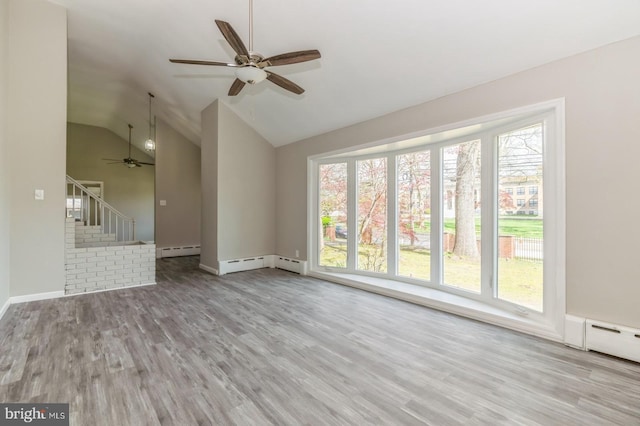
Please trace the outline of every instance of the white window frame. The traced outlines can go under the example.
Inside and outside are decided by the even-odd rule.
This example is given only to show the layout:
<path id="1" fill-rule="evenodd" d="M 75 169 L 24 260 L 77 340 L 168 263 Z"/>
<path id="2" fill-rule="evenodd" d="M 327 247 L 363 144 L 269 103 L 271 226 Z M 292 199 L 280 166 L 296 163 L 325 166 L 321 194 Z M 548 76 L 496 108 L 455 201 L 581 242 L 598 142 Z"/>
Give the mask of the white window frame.
<path id="1" fill-rule="evenodd" d="M 566 297 L 565 270 L 565 180 L 564 99 L 558 99 L 411 135 L 330 153 L 309 157 L 309 235 L 310 271 L 351 274 L 381 278 L 432 288 L 482 302 L 553 330 L 558 337 L 563 336 Z M 442 247 L 442 228 L 442 220 L 441 148 L 447 146 L 480 138 L 482 146 L 481 191 L 482 286 L 480 295 L 442 284 L 442 250 L 431 250 L 431 276 L 436 278 L 434 282 L 408 278 L 396 274 L 398 254 L 397 227 L 398 211 L 397 200 L 396 155 L 430 149 L 432 213 L 431 247 Z M 543 121 L 545 135 L 543 192 L 545 199 L 544 230 L 544 311 L 540 313 L 498 298 L 494 272 L 497 268 L 497 135 Z M 347 229 L 357 229 L 357 201 L 356 162 L 363 159 L 387 157 L 387 220 L 388 236 L 387 273 L 373 273 L 356 269 L 357 244 L 354 231 L 349 232 L 347 268 L 322 267 L 318 265 L 320 231 L 317 233 L 319 184 L 318 173 L 320 164 L 346 162 L 348 173 L 348 214 Z M 474 125 L 499 121 L 497 126 L 460 137 L 398 149 L 398 142 Z M 374 147 L 376 152 L 350 156 L 349 153 Z M 389 143 L 388 150 L 383 149 Z"/>

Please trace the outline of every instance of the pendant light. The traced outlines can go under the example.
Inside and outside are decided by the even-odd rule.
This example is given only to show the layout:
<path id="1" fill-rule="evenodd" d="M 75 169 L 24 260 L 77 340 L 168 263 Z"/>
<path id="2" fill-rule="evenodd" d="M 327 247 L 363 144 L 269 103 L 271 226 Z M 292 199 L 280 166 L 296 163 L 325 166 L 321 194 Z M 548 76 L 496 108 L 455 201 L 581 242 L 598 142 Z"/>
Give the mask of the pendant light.
<path id="1" fill-rule="evenodd" d="M 154 114 L 152 122 L 152 100 L 155 96 L 149 92 L 149 134 L 148 139 L 144 142 L 144 147 L 146 151 L 154 151 L 156 147 L 156 141 L 155 143 L 156 135 L 156 118 Z"/>

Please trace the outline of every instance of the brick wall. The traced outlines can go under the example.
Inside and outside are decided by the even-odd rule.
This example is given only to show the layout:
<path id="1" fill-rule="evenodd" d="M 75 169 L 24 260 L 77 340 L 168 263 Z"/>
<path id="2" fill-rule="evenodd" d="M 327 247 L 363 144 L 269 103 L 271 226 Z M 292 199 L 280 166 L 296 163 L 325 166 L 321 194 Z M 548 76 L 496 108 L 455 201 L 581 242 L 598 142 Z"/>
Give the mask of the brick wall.
<path id="1" fill-rule="evenodd" d="M 94 247 L 76 247 L 75 238 L 76 225 L 72 219 L 68 219 L 66 225 L 66 277 L 65 294 L 71 294 L 134 286 L 155 283 L 155 244 L 147 244 L 139 243 L 127 245 L 113 245 Z"/>
<path id="2" fill-rule="evenodd" d="M 75 239 L 76 247 L 81 247 L 84 245 L 95 245 L 104 242 L 115 242 L 116 238 L 115 234 L 106 234 L 102 233 L 101 226 L 86 226 L 79 222 L 75 222 Z"/>

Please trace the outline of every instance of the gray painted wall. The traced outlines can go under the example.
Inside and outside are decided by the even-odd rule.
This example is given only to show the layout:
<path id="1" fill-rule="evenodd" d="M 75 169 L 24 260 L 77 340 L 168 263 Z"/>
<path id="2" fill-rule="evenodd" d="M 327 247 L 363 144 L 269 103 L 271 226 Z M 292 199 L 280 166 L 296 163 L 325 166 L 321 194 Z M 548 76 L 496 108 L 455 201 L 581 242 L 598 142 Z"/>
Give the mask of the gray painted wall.
<path id="1" fill-rule="evenodd" d="M 0 311 L 8 300 L 9 296 L 10 264 L 9 250 L 10 246 L 9 234 L 10 230 L 10 219 L 9 188 L 8 184 L 10 177 L 8 169 L 9 165 L 7 157 L 7 151 L 6 120 L 5 116 L 6 112 L 6 74 L 5 70 L 7 62 L 7 58 L 8 14 L 8 0 L 0 0 Z"/>
<path id="2" fill-rule="evenodd" d="M 9 0 L 9 23 L 7 75 L 6 135 L 8 145 L 10 198 L 10 295 L 15 296 L 64 290 L 65 277 L 64 258 L 64 239 L 65 221 L 64 216 L 67 71 L 67 27 L 66 10 L 58 5 L 39 0 Z M 45 189 L 45 201 L 34 201 L 34 189 Z"/>
<path id="3" fill-rule="evenodd" d="M 276 237 L 275 226 L 275 148 L 223 103 L 219 103 L 218 176 L 218 255 L 220 260 L 226 260 L 263 255 L 274 254 Z"/>
<path id="4" fill-rule="evenodd" d="M 219 271 L 218 254 L 218 137 L 218 119 L 219 101 L 216 100 L 201 112 L 201 203 L 201 247 L 200 264 Z"/>
<path id="5" fill-rule="evenodd" d="M 124 214 L 134 218 L 136 222 L 136 240 L 154 241 L 154 185 L 155 167 L 148 166 L 129 168 L 119 164 L 110 164 L 102 158 L 122 159 L 128 156 L 128 142 L 107 129 L 100 127 L 69 123 L 66 148 L 67 158 L 67 174 L 77 180 L 104 181 L 104 199 L 115 208 Z M 154 159 L 148 156 L 142 151 L 134 147 L 132 151 L 132 157 L 140 161 L 153 163 Z"/>
<path id="6" fill-rule="evenodd" d="M 275 254 L 275 149 L 263 138 L 220 101 L 216 100 L 202 112 L 202 237 L 201 264 L 218 270 L 219 261 L 263 255 Z"/>
<path id="7" fill-rule="evenodd" d="M 159 248 L 200 244 L 201 190 L 201 149 L 191 142 L 167 124 L 160 120 L 157 125 L 157 145 L 155 157 L 156 171 L 156 245 Z M 160 206 L 160 200 L 166 200 L 166 206 Z"/>
<path id="8" fill-rule="evenodd" d="M 277 254 L 293 257 L 296 249 L 301 250 L 302 257 L 307 258 L 307 172 L 306 159 L 310 155 L 381 140 L 561 97 L 566 97 L 567 271 L 567 313 L 640 328 L 640 286 L 637 282 L 640 275 L 640 264 L 636 259 L 640 227 L 634 226 L 640 206 L 635 194 L 640 177 L 640 168 L 637 164 L 640 153 L 640 78 L 640 36 L 562 60 L 391 114 L 282 147 L 277 149 Z"/>

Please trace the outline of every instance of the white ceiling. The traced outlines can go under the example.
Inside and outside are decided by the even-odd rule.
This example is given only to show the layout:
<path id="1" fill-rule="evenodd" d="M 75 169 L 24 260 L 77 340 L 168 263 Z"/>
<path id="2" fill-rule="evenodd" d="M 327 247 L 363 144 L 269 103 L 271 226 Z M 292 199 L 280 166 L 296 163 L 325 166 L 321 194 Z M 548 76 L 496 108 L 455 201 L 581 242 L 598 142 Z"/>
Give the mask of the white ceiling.
<path id="1" fill-rule="evenodd" d="M 154 108 L 156 114 L 193 142 L 199 144 L 201 110 L 218 97 L 276 147 L 420 103 L 587 50 L 640 34 L 640 1 L 636 0 L 323 0 L 254 0 L 254 50 L 266 56 L 303 49 L 319 49 L 323 57 L 313 62 L 270 68 L 307 89 L 301 96 L 291 94 L 267 81 L 255 86 L 247 85 L 235 99 L 225 95 L 234 79 L 233 69 L 168 63 L 168 58 L 198 59 L 232 62 L 234 54 L 216 27 L 214 19 L 227 20 L 249 47 L 249 0 L 51 0 L 68 8 L 69 64 L 69 121 L 105 127 L 126 138 L 128 122 L 134 124 L 134 140 L 139 144 L 147 137 L 148 91 L 155 93 Z"/>

